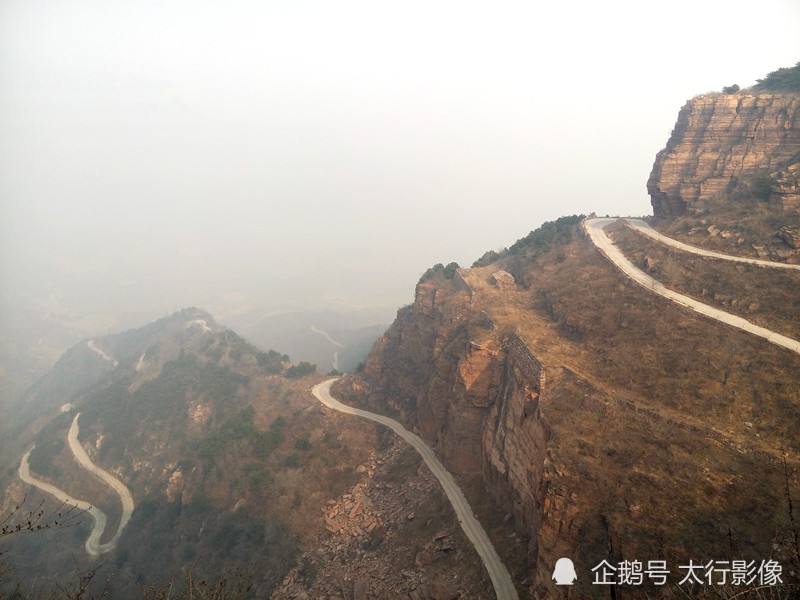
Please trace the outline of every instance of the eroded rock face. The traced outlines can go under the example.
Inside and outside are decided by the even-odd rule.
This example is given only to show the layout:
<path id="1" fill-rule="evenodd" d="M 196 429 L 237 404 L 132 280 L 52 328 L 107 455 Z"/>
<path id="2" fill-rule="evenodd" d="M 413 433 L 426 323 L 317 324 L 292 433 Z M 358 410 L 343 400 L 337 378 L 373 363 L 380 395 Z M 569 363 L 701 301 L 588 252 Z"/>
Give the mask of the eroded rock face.
<path id="1" fill-rule="evenodd" d="M 672 218 L 682 215 L 689 207 L 700 202 L 717 200 L 737 186 L 747 186 L 750 192 L 770 197 L 784 205 L 791 206 L 796 192 L 791 173 L 795 172 L 800 150 L 800 96 L 793 94 L 742 94 L 731 95 L 712 94 L 695 97 L 682 108 L 668 144 L 657 156 L 647 185 L 655 217 Z"/>
<path id="2" fill-rule="evenodd" d="M 795 163 L 780 171 L 772 176 L 771 194 L 770 199 L 774 201 L 786 210 L 796 209 L 800 208 L 800 163 Z"/>
<path id="3" fill-rule="evenodd" d="M 545 390 L 544 368 L 516 334 L 504 340 L 505 358 L 502 386 L 489 414 L 483 431 L 482 446 L 485 458 L 484 477 L 496 500 L 512 514 L 523 530 L 532 534 L 529 550 L 529 565 L 536 568 L 543 503 L 543 485 L 547 444 L 551 437 L 551 429 L 540 408 L 540 400 Z"/>
<path id="4" fill-rule="evenodd" d="M 529 538 L 529 567 L 535 573 L 539 550 L 539 533 L 544 502 L 543 489 L 547 445 L 551 435 L 550 428 L 539 407 L 545 380 L 545 369 L 518 336 L 499 333 L 484 312 L 472 306 L 469 294 L 462 294 L 455 284 L 442 282 L 434 292 L 434 284 L 419 284 L 415 304 L 400 311 L 397 321 L 376 344 L 368 360 L 365 376 L 371 391 L 383 396 L 383 401 L 399 411 L 410 427 L 414 428 L 431 444 L 451 472 L 463 475 L 481 475 L 494 499 L 512 516 Z"/>

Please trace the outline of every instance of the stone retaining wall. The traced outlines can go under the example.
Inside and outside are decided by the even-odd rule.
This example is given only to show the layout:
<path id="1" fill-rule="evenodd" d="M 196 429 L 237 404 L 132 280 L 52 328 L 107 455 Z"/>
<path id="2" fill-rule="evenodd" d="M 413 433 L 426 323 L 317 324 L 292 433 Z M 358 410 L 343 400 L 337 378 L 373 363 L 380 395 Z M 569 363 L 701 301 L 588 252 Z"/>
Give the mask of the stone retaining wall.
<path id="1" fill-rule="evenodd" d="M 544 367 L 521 338 L 515 332 L 509 336 L 505 342 L 505 347 L 515 363 L 530 381 L 538 387 L 539 394 L 542 395 L 545 389 L 545 374 Z"/>

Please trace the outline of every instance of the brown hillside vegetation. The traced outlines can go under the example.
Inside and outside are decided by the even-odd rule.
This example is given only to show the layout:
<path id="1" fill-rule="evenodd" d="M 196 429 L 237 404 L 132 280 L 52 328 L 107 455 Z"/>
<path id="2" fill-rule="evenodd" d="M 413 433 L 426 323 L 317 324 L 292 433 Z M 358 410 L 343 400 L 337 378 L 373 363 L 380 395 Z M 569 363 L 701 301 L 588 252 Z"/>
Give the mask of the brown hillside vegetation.
<path id="1" fill-rule="evenodd" d="M 740 316 L 753 323 L 793 338 L 800 340 L 800 270 L 775 269 L 699 257 L 660 244 L 626 226 L 614 226 L 614 241 L 632 262 L 669 288 L 717 308 Z"/>
<path id="2" fill-rule="evenodd" d="M 791 495 L 800 494 L 797 478 L 800 452 L 800 357 L 767 342 L 689 312 L 626 280 L 576 232 L 571 240 L 543 253 L 509 256 L 487 266 L 460 271 L 463 281 L 440 279 L 419 284 L 415 304 L 400 312 L 396 323 L 376 345 L 363 377 L 372 401 L 398 412 L 438 448 L 448 466 L 463 476 L 482 472 L 490 494 L 513 515 L 519 532 L 530 540 L 526 562 L 514 575 L 523 597 L 549 597 L 553 564 L 560 556 L 571 556 L 582 576 L 574 591 L 581 597 L 608 593 L 608 589 L 590 585 L 590 569 L 603 560 L 668 560 L 678 583 L 678 566 L 689 560 L 777 559 L 788 573 L 794 559 L 783 459 L 787 460 Z M 519 362 L 508 354 L 509 335 L 517 333 L 543 367 L 544 380 L 521 379 Z M 494 274 L 503 266 L 516 277 L 516 285 L 498 285 Z M 626 593 L 642 597 L 656 592 L 644 586 Z M 524 411 L 514 418 L 514 397 L 520 397 Z M 497 441 L 498 423 L 506 423 L 503 443 Z M 509 565 L 520 557 L 506 555 Z"/>

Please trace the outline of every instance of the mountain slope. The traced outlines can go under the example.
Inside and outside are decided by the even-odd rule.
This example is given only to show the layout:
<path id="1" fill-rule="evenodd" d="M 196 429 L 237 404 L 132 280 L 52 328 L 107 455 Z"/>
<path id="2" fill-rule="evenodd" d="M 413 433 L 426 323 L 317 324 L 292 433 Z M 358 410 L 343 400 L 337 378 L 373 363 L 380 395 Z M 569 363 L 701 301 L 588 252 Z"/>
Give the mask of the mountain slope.
<path id="1" fill-rule="evenodd" d="M 308 440 L 315 420 L 300 423 L 290 399 L 300 394 L 303 384 L 283 377 L 287 356 L 258 350 L 232 332 L 217 326 L 210 314 L 190 308 L 142 328 L 84 343 L 70 350 L 45 377 L 33 387 L 20 411 L 22 435 L 4 444 L 4 460 L 18 461 L 28 433 L 37 430 L 30 462 L 33 470 L 75 497 L 89 501 L 109 516 L 104 542 L 116 527 L 121 513 L 119 496 L 77 464 L 64 440 L 76 411 L 80 411 L 80 442 L 93 461 L 126 483 L 133 493 L 137 507 L 116 548 L 105 560 L 101 574 L 116 572 L 118 595 L 138 582 L 164 582 L 197 560 L 220 574 L 237 568 L 258 575 L 253 588 L 265 592 L 275 587 L 293 563 L 302 529 L 295 525 L 291 511 L 281 512 L 285 494 L 295 492 L 296 485 L 282 491 L 271 487 L 317 459 L 328 443 Z M 19 563 L 33 565 L 32 578 L 45 571 L 66 575 L 75 566 L 66 558 L 82 545 L 75 540 L 87 534 L 87 522 L 75 532 L 51 532 L 37 540 L 14 540 L 8 553 Z M 34 502 L 36 491 L 7 476 L 3 479 L 9 490 L 5 508 L 29 495 Z M 294 446 L 298 437 L 306 439 L 307 452 L 297 453 Z M 292 470 L 283 466 L 292 455 Z"/>
<path id="2" fill-rule="evenodd" d="M 258 350 L 231 331 L 219 327 L 207 312 L 188 309 L 141 328 L 74 347 L 27 395 L 17 437 L 3 439 L 4 516 L 22 502 L 18 515 L 42 505 L 49 515 L 59 502 L 17 477 L 20 458 L 36 443 L 29 457 L 32 475 L 101 510 L 107 517 L 106 531 L 91 546 L 101 553 L 99 560 L 83 552 L 92 524 L 85 514 L 79 526 L 57 527 L 31 535 L 3 537 L 0 553 L 11 570 L 0 569 L 0 595 L 12 592 L 20 582 L 45 598 L 67 584 L 72 574 L 93 574 L 89 592 L 99 597 L 108 581 L 110 597 L 173 597 L 187 589 L 189 577 L 198 585 L 245 586 L 247 597 L 293 597 L 297 594 L 350 595 L 374 579 L 375 564 L 386 577 L 371 585 L 379 596 L 460 591 L 477 598 L 491 593 L 488 577 L 431 473 L 394 438 L 376 426 L 333 413 L 321 405 L 308 391 L 324 377 L 316 372 L 298 378 L 283 354 Z M 80 446 L 92 460 L 131 490 L 136 507 L 115 548 L 109 543 L 121 520 L 120 495 L 77 463 L 66 439 L 79 412 Z"/>
<path id="3" fill-rule="evenodd" d="M 374 347 L 361 381 L 356 381 L 350 393 L 355 399 L 359 386 L 368 391 L 361 401 L 397 415 L 429 441 L 449 468 L 465 477 L 481 475 L 487 490 L 510 515 L 528 542 L 527 560 L 513 576 L 530 584 L 525 592 L 536 598 L 556 593 L 550 578 L 557 558 L 572 557 L 579 574 L 578 593 L 592 595 L 591 569 L 603 560 L 667 560 L 675 577 L 686 560 L 779 559 L 788 571 L 794 556 L 786 493 L 786 473 L 796 498 L 800 423 L 800 356 L 691 313 L 626 281 L 572 225 L 546 245 L 532 243 L 539 233 L 489 265 L 461 271 L 452 279 L 437 277 L 418 283 L 414 304 L 398 312 L 398 319 Z M 654 593 L 653 585 L 638 591 Z"/>

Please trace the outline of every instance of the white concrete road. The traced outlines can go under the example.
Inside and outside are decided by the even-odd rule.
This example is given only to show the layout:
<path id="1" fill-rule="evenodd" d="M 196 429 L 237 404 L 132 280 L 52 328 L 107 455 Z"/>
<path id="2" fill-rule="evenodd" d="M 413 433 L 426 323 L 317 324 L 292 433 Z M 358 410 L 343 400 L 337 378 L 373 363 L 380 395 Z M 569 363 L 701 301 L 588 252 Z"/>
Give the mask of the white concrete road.
<path id="1" fill-rule="evenodd" d="M 788 337 L 754 324 L 740 317 L 712 307 L 669 289 L 643 271 L 634 266 L 613 243 L 603 231 L 604 227 L 617 220 L 613 218 L 594 218 L 584 220 L 583 227 L 596 247 L 629 278 L 651 291 L 691 310 L 763 338 L 772 343 L 800 354 L 800 341 Z M 739 257 L 730 257 L 714 253 L 716 258 L 737 259 Z M 736 262 L 750 262 L 752 259 L 741 259 Z"/>
<path id="2" fill-rule="evenodd" d="M 707 250 L 686 244 L 668 237 L 653 229 L 645 222 L 639 219 L 627 218 L 626 220 L 629 225 L 638 231 L 660 242 L 686 252 L 701 256 L 734 262 L 750 264 L 763 267 L 772 268 L 796 270 L 800 270 L 800 265 L 782 263 L 723 254 Z"/>
<path id="3" fill-rule="evenodd" d="M 367 411 L 347 406 L 334 399 L 330 394 L 330 388 L 335 378 L 316 385 L 312 390 L 313 395 L 323 404 L 331 409 L 365 418 L 389 427 L 399 436 L 416 449 L 432 472 L 437 477 L 454 509 L 462 529 L 475 547 L 489 574 L 498 600 L 517 600 L 518 596 L 509 572 L 495 550 L 486 533 L 476 518 L 462 492 L 452 476 L 441 463 L 432 450 L 421 438 L 405 429 L 401 424 L 391 418 Z"/>
<path id="4" fill-rule="evenodd" d="M 68 436 L 68 443 L 75 457 L 79 464 L 113 489 L 119 495 L 122 505 L 121 519 L 114 537 L 104 545 L 108 547 L 106 552 L 115 546 L 123 530 L 129 521 L 134 509 L 134 501 L 131 493 L 127 486 L 118 479 L 92 462 L 90 458 L 78 440 L 79 429 L 78 422 L 81 413 L 77 413 L 70 428 Z"/>
<path id="5" fill-rule="evenodd" d="M 91 350 L 97 354 L 104 360 L 110 363 L 115 367 L 119 366 L 118 365 L 118 361 L 109 355 L 95 344 L 93 340 L 88 340 L 87 345 Z"/>
<path id="6" fill-rule="evenodd" d="M 36 487 L 53 496 L 59 501 L 76 507 L 89 513 L 95 522 L 89 537 L 86 542 L 85 547 L 88 554 L 96 556 L 106 553 L 115 548 L 121 534 L 131 517 L 134 507 L 134 501 L 128 488 L 119 480 L 93 463 L 78 440 L 78 419 L 81 413 L 78 413 L 73 420 L 68 436 L 68 443 L 77 461 L 87 470 L 114 489 L 121 498 L 123 508 L 121 520 L 113 538 L 104 544 L 100 544 L 100 539 L 106 527 L 107 518 L 104 512 L 85 501 L 74 498 L 66 492 L 55 486 L 31 476 L 29 466 L 29 457 L 33 449 L 29 450 L 23 457 L 18 472 L 21 479 L 25 482 Z"/>
<path id="7" fill-rule="evenodd" d="M 20 478 L 26 483 L 34 486 L 51 495 L 59 501 L 71 506 L 75 506 L 80 510 L 88 512 L 93 519 L 94 525 L 85 545 L 87 553 L 93 556 L 97 556 L 111 549 L 99 544 L 100 537 L 105 529 L 107 519 L 105 513 L 85 501 L 74 498 L 66 492 L 55 486 L 31 476 L 29 468 L 29 457 L 33 449 L 33 446 L 22 458 L 18 472 Z"/>

